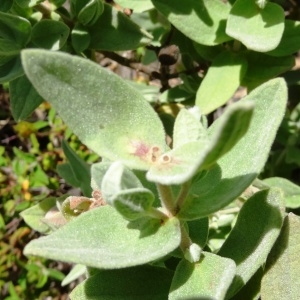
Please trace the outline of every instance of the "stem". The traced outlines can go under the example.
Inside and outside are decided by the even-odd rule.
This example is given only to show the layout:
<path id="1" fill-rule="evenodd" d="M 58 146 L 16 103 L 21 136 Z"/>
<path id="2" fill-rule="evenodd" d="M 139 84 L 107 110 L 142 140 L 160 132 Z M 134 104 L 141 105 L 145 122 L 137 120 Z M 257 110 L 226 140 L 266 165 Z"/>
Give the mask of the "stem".
<path id="1" fill-rule="evenodd" d="M 176 201 L 176 207 L 177 211 L 179 211 L 183 204 L 188 194 L 190 185 L 190 182 L 188 182 L 184 183 L 181 187 L 181 189 Z"/>
<path id="2" fill-rule="evenodd" d="M 192 242 L 185 228 L 183 223 L 182 222 L 180 227 L 181 233 L 181 240 L 180 247 L 183 252 L 185 252 L 185 250 L 189 248 L 192 243 Z"/>
<path id="3" fill-rule="evenodd" d="M 154 208 L 153 208 L 146 214 L 150 217 L 157 218 L 155 219 L 160 219 L 164 220 L 168 218 L 168 216 L 164 213 L 158 209 Z"/>
<path id="4" fill-rule="evenodd" d="M 176 207 L 174 201 L 174 199 L 171 187 L 166 185 L 158 184 L 156 184 L 160 197 L 161 202 L 163 206 L 168 212 L 169 217 L 173 217 L 176 213 Z"/>

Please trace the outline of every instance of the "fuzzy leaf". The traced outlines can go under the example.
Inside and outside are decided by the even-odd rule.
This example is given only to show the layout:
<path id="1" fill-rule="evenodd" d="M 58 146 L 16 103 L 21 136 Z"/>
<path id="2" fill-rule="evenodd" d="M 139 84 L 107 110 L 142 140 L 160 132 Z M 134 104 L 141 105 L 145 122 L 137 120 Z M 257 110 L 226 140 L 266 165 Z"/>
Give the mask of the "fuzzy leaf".
<path id="1" fill-rule="evenodd" d="M 264 183 L 271 187 L 276 187 L 281 188 L 284 194 L 285 203 L 286 207 L 294 209 L 300 207 L 300 187 L 288 180 L 284 178 L 276 177 L 271 177 L 273 178 L 268 178 L 263 180 Z"/>
<path id="2" fill-rule="evenodd" d="M 111 300 L 117 299 L 128 300 L 141 300 L 139 299 L 148 300 L 163 300 L 167 299 L 170 285 L 172 280 L 173 272 L 162 268 L 146 266 L 142 266 L 138 267 L 116 270 L 102 270 L 87 279 L 73 290 L 70 296 L 71 300 L 93 299 L 94 300 L 100 299 Z"/>
<path id="3" fill-rule="evenodd" d="M 206 252 L 203 252 L 203 257 L 201 257 L 200 261 L 194 264 L 189 262 L 186 260 L 182 260 L 177 267 L 175 273 L 170 290 L 169 300 L 200 299 L 223 299 L 226 294 L 227 290 L 230 285 L 235 274 L 235 264 L 233 260 L 224 258 L 214 254 Z"/>
<path id="4" fill-rule="evenodd" d="M 223 105 L 232 97 L 234 93 L 241 84 L 241 82 L 245 74 L 247 67 L 247 62 L 245 58 L 239 55 L 232 53 L 228 51 L 224 51 L 219 54 L 213 61 L 211 66 L 208 71 L 200 85 L 196 97 L 196 105 L 199 106 L 201 113 L 207 114 L 213 111 L 217 108 Z"/>
<path id="5" fill-rule="evenodd" d="M 204 0 L 198 1 L 190 0 L 186 0 L 183 6 L 181 0 L 152 0 L 152 2 L 158 11 L 162 13 L 174 26 L 186 36 L 200 44 L 209 45 L 213 45 L 220 44 L 231 39 L 225 32 L 226 20 L 228 17 L 230 9 L 230 4 L 217 0 Z"/>
<path id="6" fill-rule="evenodd" d="M 179 221 L 175 218 L 170 219 L 162 224 L 157 219 L 145 220 L 140 220 L 128 223 L 114 208 L 108 206 L 103 206 L 82 214 L 61 228 L 48 236 L 31 241 L 26 247 L 24 251 L 25 255 L 35 255 L 45 257 L 50 259 L 83 264 L 87 266 L 103 269 L 111 269 L 120 268 L 144 264 L 162 257 L 166 255 L 178 247 L 181 238 Z"/>
<path id="7" fill-rule="evenodd" d="M 24 50 L 22 54 L 24 68 L 27 76 L 41 96 L 50 102 L 65 122 L 84 143 L 98 154 L 111 160 L 119 160 L 129 167 L 139 169 L 148 169 L 152 162 L 152 152 L 153 148 L 164 152 L 167 147 L 165 143 L 165 135 L 161 122 L 151 107 L 136 90 L 128 85 L 116 75 L 88 60 L 66 54 L 42 50 Z M 151 130 L 148 129 L 151 123 Z"/>
<path id="8" fill-rule="evenodd" d="M 21 212 L 20 214 L 28 226 L 29 226 L 33 229 L 41 233 L 49 233 L 50 229 L 48 225 L 42 221 L 48 211 L 56 205 L 56 199 L 55 197 L 51 197 L 43 200 L 37 204 Z"/>
<path id="9" fill-rule="evenodd" d="M 206 130 L 201 123 L 200 120 L 201 114 L 196 111 L 194 114 L 193 111 L 189 111 L 183 107 L 180 111 L 176 118 L 174 126 L 173 139 L 173 148 L 176 148 L 189 142 L 200 140 L 207 141 L 207 135 Z M 197 107 L 194 107 L 193 110 L 197 109 Z"/>
<path id="10" fill-rule="evenodd" d="M 260 172 L 266 161 L 277 130 L 282 120 L 286 108 L 287 92 L 286 86 L 284 80 L 280 79 L 275 79 L 266 83 L 254 90 L 239 103 L 248 102 L 253 102 L 255 107 L 250 126 L 247 132 L 241 139 L 234 148 L 221 158 L 215 166 L 211 169 L 191 186 L 190 193 L 179 213 L 179 217 L 185 219 L 193 219 L 203 217 L 217 211 L 228 204 L 239 196 L 250 185 Z M 219 118 L 208 130 L 209 134 L 213 135 L 218 128 Z"/>
<path id="11" fill-rule="evenodd" d="M 279 189 L 271 189 L 258 192 L 246 201 L 240 212 L 237 220 L 232 230 L 218 253 L 219 256 L 230 258 L 235 261 L 237 267 L 235 279 L 228 292 L 228 298 L 234 295 L 256 272 L 265 262 L 276 240 L 280 233 L 281 227 L 283 223 L 285 209 L 283 196 Z"/>
<path id="12" fill-rule="evenodd" d="M 230 12 L 227 22 L 226 33 L 230 36 L 240 41 L 249 49 L 259 52 L 266 52 L 274 49 L 279 45 L 284 29 L 284 18 L 285 18 L 283 9 L 277 4 L 268 2 L 263 9 L 260 9 L 253 0 L 237 0 L 234 4 Z"/>
<path id="13" fill-rule="evenodd" d="M 299 280 L 300 276 L 300 265 L 299 261 L 300 243 L 300 220 L 299 216 L 290 213 L 286 218 L 280 235 L 268 258 L 263 279 L 262 278 L 261 293 L 262 299 L 270 299 L 274 300 L 287 299 L 295 300 L 299 298 L 300 282 Z"/>
<path id="14" fill-rule="evenodd" d="M 140 13 L 149 10 L 153 8 L 153 4 L 152 4 L 151 0 L 116 0 L 115 2 L 117 3 L 124 8 L 129 8 L 133 10 L 135 14 L 136 13 Z"/>

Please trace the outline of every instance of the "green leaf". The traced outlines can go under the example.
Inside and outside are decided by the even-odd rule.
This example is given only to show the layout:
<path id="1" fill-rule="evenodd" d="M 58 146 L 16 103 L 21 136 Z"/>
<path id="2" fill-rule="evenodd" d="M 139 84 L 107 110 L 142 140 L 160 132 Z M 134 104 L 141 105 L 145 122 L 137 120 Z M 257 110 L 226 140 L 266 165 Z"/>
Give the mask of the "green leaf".
<path id="1" fill-rule="evenodd" d="M 115 2 L 117 3 L 124 8 L 128 8 L 132 9 L 134 13 L 140 13 L 149 10 L 153 8 L 153 4 L 152 4 L 151 0 L 116 0 Z"/>
<path id="2" fill-rule="evenodd" d="M 102 162 L 92 164 L 91 169 L 91 186 L 93 190 L 97 190 L 95 189 L 101 190 L 101 186 L 103 178 L 107 171 L 111 165 L 111 163 L 102 161 Z"/>
<path id="3" fill-rule="evenodd" d="M 64 140 L 62 143 L 62 147 L 65 154 L 69 162 L 74 175 L 77 181 L 80 185 L 79 186 L 85 196 L 90 197 L 91 195 L 92 190 L 90 186 L 91 181 L 90 166 L 74 152 L 74 151 Z"/>
<path id="4" fill-rule="evenodd" d="M 93 25 L 104 11 L 104 5 L 102 1 L 100 0 L 90 0 L 80 11 L 78 15 L 78 21 L 84 25 Z"/>
<path id="5" fill-rule="evenodd" d="M 277 57 L 273 57 L 265 54 L 253 52 L 254 51 L 250 51 L 246 53 L 246 57 L 248 62 L 248 68 L 241 85 L 252 88 L 252 89 L 267 81 L 268 80 L 273 78 L 291 69 L 295 65 L 295 60 L 293 56 Z"/>
<path id="6" fill-rule="evenodd" d="M 43 219 L 48 211 L 56 205 L 56 199 L 55 197 L 51 197 L 43 200 L 37 204 L 21 212 L 20 214 L 28 226 L 37 231 L 44 234 L 49 233 L 50 229 L 50 228 L 44 221 L 43 223 Z"/>
<path id="7" fill-rule="evenodd" d="M 36 23 L 32 30 L 32 42 L 37 46 L 41 48 L 52 50 L 58 50 L 62 48 L 66 42 L 70 31 L 68 26 L 61 22 L 48 19 L 44 19 Z"/>
<path id="8" fill-rule="evenodd" d="M 50 259 L 83 264 L 87 266 L 98 268 L 109 269 L 120 268 L 144 264 L 153 261 L 166 255 L 178 247 L 181 238 L 180 233 L 180 225 L 178 219 L 174 218 L 170 219 L 163 224 L 158 220 L 154 219 L 137 221 L 129 223 L 113 208 L 109 206 L 103 206 L 82 214 L 52 234 L 32 241 L 26 246 L 24 251 L 25 255 L 35 255 L 45 257 Z"/>
<path id="9" fill-rule="evenodd" d="M 202 140 L 204 141 L 207 140 L 207 135 L 206 130 L 201 123 L 200 120 L 201 115 L 196 106 L 192 110 L 188 110 L 184 108 L 180 110 L 180 111 L 176 118 L 174 126 L 173 139 L 173 148 L 176 148 L 180 146 L 193 141 Z"/>
<path id="10" fill-rule="evenodd" d="M 211 253 L 203 252 L 202 257 L 199 262 L 194 264 L 189 262 L 186 260 L 182 260 L 177 267 L 175 273 L 170 290 L 169 300 L 190 299 L 202 299 L 201 296 L 205 299 L 224 299 L 228 288 L 230 285 L 235 274 L 235 263 L 231 259 L 227 259 Z"/>
<path id="11" fill-rule="evenodd" d="M 266 52 L 274 49 L 279 45 L 284 29 L 284 10 L 277 4 L 268 2 L 263 9 L 259 9 L 254 0 L 237 0 L 234 4 L 230 12 L 227 22 L 226 33 L 230 36 L 240 41 L 249 49 L 261 52 Z"/>
<path id="12" fill-rule="evenodd" d="M 247 66 L 247 62 L 245 58 L 237 54 L 227 51 L 222 52 L 213 60 L 212 64 L 204 78 L 197 92 L 196 99 L 196 104 L 200 109 L 202 114 L 207 114 L 211 112 L 217 108 L 223 105 L 232 97 L 234 93 L 241 84 L 241 82 L 246 72 Z"/>
<path id="13" fill-rule="evenodd" d="M 112 300 L 116 299 L 129 300 L 164 300 L 168 298 L 169 287 L 171 283 L 173 272 L 162 268 L 146 266 L 139 266 L 141 267 L 128 268 L 117 270 L 102 270 L 87 279 L 73 290 L 70 296 L 71 300 L 92 299 L 99 299 Z"/>
<path id="14" fill-rule="evenodd" d="M 148 33 L 143 30 L 135 23 L 128 18 L 125 14 L 114 9 L 110 5 L 104 4 L 104 10 L 101 16 L 96 23 L 89 27 L 89 32 L 91 37 L 91 41 L 90 48 L 94 49 L 110 51 L 121 51 L 135 49 L 143 45 L 151 43 L 152 36 Z"/>
<path id="15" fill-rule="evenodd" d="M 1 12 L 5 12 L 9 11 L 13 4 L 13 0 L 7 0 L 5 1 L 1 1 L 0 4 L 0 10 Z"/>
<path id="16" fill-rule="evenodd" d="M 263 180 L 264 183 L 271 187 L 276 187 L 281 188 L 284 194 L 285 203 L 285 207 L 294 209 L 300 207 L 300 187 L 288 180 L 284 178 L 276 177 L 271 177 L 273 178 L 268 178 Z"/>
<path id="17" fill-rule="evenodd" d="M 30 38 L 31 30 L 31 25 L 29 21 L 21 17 L 12 15 L 13 14 L 4 13 L 0 12 L 0 37 L 4 39 L 7 39 L 14 42 L 21 48 L 23 48 L 28 42 Z"/>
<path id="18" fill-rule="evenodd" d="M 292 20 L 286 19 L 285 21 L 285 25 L 283 34 L 281 40 L 279 44 L 274 50 L 270 51 L 266 54 L 276 56 L 284 56 L 291 55 L 297 52 L 300 48 L 300 22 Z"/>
<path id="19" fill-rule="evenodd" d="M 228 17 L 230 9 L 231 8 L 229 3 L 217 0 L 200 0 L 202 1 L 186 0 L 182 6 L 182 1 L 178 0 L 152 0 L 152 2 L 159 12 L 161 12 L 175 27 L 188 37 L 198 43 L 210 46 L 220 44 L 231 39 L 225 32 L 226 21 Z"/>
<path id="20" fill-rule="evenodd" d="M 126 168 L 119 162 L 114 162 L 110 167 L 104 176 L 102 181 L 101 190 L 103 196 L 106 202 L 111 205 L 115 207 L 117 211 L 121 213 L 126 219 L 130 220 L 134 220 L 146 215 L 149 210 L 150 212 L 154 199 L 154 195 L 150 190 L 143 188 L 139 180 L 132 171 Z"/>
<path id="21" fill-rule="evenodd" d="M 228 292 L 228 298 L 234 295 L 242 286 L 246 284 L 255 273 L 265 262 L 276 240 L 280 233 L 281 227 L 283 223 L 285 209 L 283 196 L 279 189 L 271 189 L 258 192 L 246 201 L 240 212 L 237 220 L 233 228 L 225 242 L 218 253 L 221 256 L 230 258 L 234 260 L 237 267 L 235 279 Z"/>
<path id="22" fill-rule="evenodd" d="M 268 258 L 263 279 L 262 278 L 261 295 L 262 299 L 272 299 L 276 300 L 283 299 L 288 299 L 295 300 L 299 298 L 300 282 L 299 280 L 300 276 L 299 253 L 300 249 L 300 217 L 291 213 L 286 218 L 280 236 L 277 241 Z"/>
<path id="23" fill-rule="evenodd" d="M 76 264 L 66 276 L 61 283 L 61 286 L 65 286 L 74 281 L 86 273 L 87 269 L 86 266 L 80 264 Z"/>
<path id="24" fill-rule="evenodd" d="M 67 124 L 81 140 L 85 144 L 99 155 L 112 160 L 120 160 L 123 164 L 132 168 L 147 169 L 152 162 L 152 153 L 154 149 L 164 152 L 167 147 L 165 143 L 165 135 L 161 122 L 151 107 L 135 89 L 128 85 L 116 75 L 88 60 L 62 53 L 50 52 L 43 50 L 23 50 L 22 55 L 24 68 L 27 76 L 42 97 L 49 101 Z M 151 123 L 151 130 L 148 129 Z"/>
<path id="25" fill-rule="evenodd" d="M 13 40 L 5 39 L 0 37 L 0 55 L 3 56 L 13 56 L 18 55 L 21 49 Z"/>
<path id="26" fill-rule="evenodd" d="M 85 27 L 80 24 L 76 24 L 73 29 L 71 34 L 72 44 L 72 45 L 77 52 L 81 52 L 85 50 L 89 47 L 90 41 L 90 36 L 88 31 Z"/>
<path id="27" fill-rule="evenodd" d="M 165 185 L 174 184 L 180 184 L 189 180 L 201 168 L 208 168 L 231 149 L 243 136 L 248 129 L 252 114 L 253 108 L 253 104 L 248 102 L 247 102 L 233 104 L 220 119 L 218 129 L 214 131 L 210 141 L 203 138 L 197 141 L 191 141 L 175 148 L 159 157 L 156 164 L 153 165 L 147 173 L 147 179 L 150 181 L 158 182 Z M 184 123 L 179 120 L 176 131 L 179 132 L 178 125 Z"/>
<path id="28" fill-rule="evenodd" d="M 15 0 L 16 4 L 23 8 L 27 8 L 32 7 L 38 4 L 39 3 L 43 2 L 43 0 Z"/>
<path id="29" fill-rule="evenodd" d="M 43 101 L 42 97 L 38 94 L 30 82 L 24 75 L 14 80 L 9 82 L 10 102 L 11 104 L 12 114 L 15 120 L 18 121 L 22 120 L 29 116 Z"/>
<path id="30" fill-rule="evenodd" d="M 3 64 L 3 65 L 0 66 L 0 83 L 3 83 L 8 82 L 17 78 L 23 75 L 24 73 L 23 69 L 22 68 L 20 56 L 16 56 Z"/>
<path id="31" fill-rule="evenodd" d="M 59 176 L 63 178 L 68 184 L 74 187 L 80 187 L 80 183 L 81 184 L 77 179 L 76 176 L 75 176 L 70 163 L 63 163 L 57 165 L 56 170 Z"/>
<path id="32" fill-rule="evenodd" d="M 247 132 L 234 148 L 221 158 L 216 166 L 211 169 L 199 180 L 194 182 L 190 189 L 190 194 L 184 203 L 179 213 L 179 217 L 185 219 L 193 219 L 203 217 L 217 211 L 228 204 L 239 196 L 253 181 L 258 176 L 266 161 L 277 130 L 282 120 L 286 108 L 287 92 L 286 86 L 284 80 L 280 79 L 275 79 L 266 83 L 254 90 L 246 97 L 239 102 L 241 103 L 250 101 L 254 103 L 255 107 L 250 126 Z M 218 129 L 219 118 L 209 129 L 209 134 L 213 135 Z"/>
<path id="33" fill-rule="evenodd" d="M 202 163 L 200 168 L 204 169 L 208 168 L 224 155 L 232 149 L 247 132 L 251 121 L 254 109 L 253 102 L 248 101 L 243 101 L 231 105 L 224 113 L 220 118 L 217 125 L 216 123 L 215 129 L 211 135 L 211 140 L 208 149 L 206 150 L 207 154 L 204 161 Z"/>
<path id="34" fill-rule="evenodd" d="M 209 221 L 207 217 L 205 218 L 203 218 L 195 220 L 189 221 L 187 222 L 188 226 L 188 230 L 189 236 L 193 242 L 197 244 L 202 248 L 204 248 L 207 242 L 208 237 L 209 225 Z"/>

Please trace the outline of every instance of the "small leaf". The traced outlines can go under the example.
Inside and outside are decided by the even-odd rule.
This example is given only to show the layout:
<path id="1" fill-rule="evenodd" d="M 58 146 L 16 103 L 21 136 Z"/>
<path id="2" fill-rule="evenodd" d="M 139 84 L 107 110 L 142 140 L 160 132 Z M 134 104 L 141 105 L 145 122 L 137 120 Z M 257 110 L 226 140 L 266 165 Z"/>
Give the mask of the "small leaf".
<path id="1" fill-rule="evenodd" d="M 198 263 L 191 263 L 186 260 L 182 260 L 177 267 L 175 273 L 170 290 L 169 300 L 190 299 L 202 299 L 201 297 L 208 299 L 224 299 L 228 288 L 230 285 L 235 274 L 235 263 L 230 259 L 224 258 L 214 254 L 206 252 L 203 252 L 203 256 Z"/>
<path id="2" fill-rule="evenodd" d="M 234 4 L 230 12 L 227 22 L 226 33 L 230 36 L 240 41 L 249 49 L 259 52 L 266 52 L 274 49 L 279 45 L 284 29 L 284 10 L 277 4 L 268 2 L 264 8 L 260 9 L 253 0 L 237 0 Z"/>
<path id="3" fill-rule="evenodd" d="M 281 188 L 284 194 L 285 203 L 285 207 L 294 209 L 300 207 L 300 187 L 288 180 L 284 178 L 276 177 L 271 177 L 273 178 L 268 178 L 263 180 L 264 183 L 271 187 L 276 187 Z"/>
<path id="4" fill-rule="evenodd" d="M 58 50 L 62 48 L 66 42 L 70 31 L 68 26 L 61 22 L 57 21 L 44 19 L 38 22 L 32 29 L 32 42 L 37 46 L 41 48 L 52 50 Z M 45 32 L 47 33 L 45 36 Z"/>
<path id="5" fill-rule="evenodd" d="M 210 113 L 217 108 L 223 105 L 232 97 L 234 93 L 241 84 L 241 82 L 246 72 L 247 66 L 247 62 L 245 58 L 241 56 L 231 52 L 227 51 L 223 51 L 213 60 L 212 64 L 200 85 L 196 97 L 196 105 L 199 106 L 201 113 L 206 114 Z"/>
<path id="6" fill-rule="evenodd" d="M 73 172 L 78 182 L 80 183 L 80 187 L 84 195 L 88 197 L 90 196 L 92 191 L 90 185 L 91 179 L 90 170 L 90 166 L 74 152 L 70 146 L 64 141 L 62 143 L 62 147 L 65 154 L 69 162 Z"/>
<path id="7" fill-rule="evenodd" d="M 152 0 L 152 2 L 158 11 L 162 13 L 175 27 L 188 37 L 198 43 L 210 46 L 220 44 L 231 39 L 225 32 L 226 21 L 230 10 L 230 5 L 229 3 L 217 0 L 201 0 L 203 1 L 186 0 L 183 6 L 181 0 Z"/>
<path id="8" fill-rule="evenodd" d="M 70 163 L 63 163 L 57 165 L 56 170 L 59 176 L 63 178 L 68 184 L 74 187 L 80 187 L 80 183 L 81 184 L 77 179 L 73 171 Z"/>
<path id="9" fill-rule="evenodd" d="M 91 41 L 90 48 L 94 49 L 110 51 L 121 51 L 135 49 L 143 45 L 150 43 L 152 38 L 150 34 L 143 30 L 135 23 L 127 17 L 124 13 L 117 11 L 110 5 L 104 4 L 104 10 L 101 16 L 96 23 L 89 27 L 89 32 L 91 37 Z"/>
<path id="10" fill-rule="evenodd" d="M 247 96 L 238 103 L 241 103 L 250 101 L 254 103 L 255 107 L 249 129 L 237 144 L 228 153 L 218 160 L 218 164 L 204 174 L 201 179 L 192 184 L 189 196 L 184 203 L 178 215 L 180 218 L 189 220 L 206 216 L 217 211 L 228 204 L 242 194 L 258 175 L 263 167 L 267 159 L 269 151 L 275 137 L 276 132 L 282 120 L 286 108 L 287 92 L 286 86 L 284 80 L 280 79 L 275 79 L 266 83 L 254 90 Z M 219 127 L 220 118 L 207 130 L 212 137 Z"/>
<path id="11" fill-rule="evenodd" d="M 144 264 L 160 258 L 166 255 L 178 247 L 181 239 L 180 232 L 180 225 L 178 219 L 172 218 L 161 225 L 160 220 L 155 219 L 136 221 L 130 223 L 123 218 L 115 209 L 109 206 L 102 206 L 102 207 L 94 209 L 81 215 L 50 235 L 32 241 L 26 246 L 24 251 L 25 255 L 35 255 L 45 257 L 50 259 L 83 264 L 87 266 L 103 269 L 109 269 L 120 268 Z"/>
<path id="12" fill-rule="evenodd" d="M 43 219 L 48 211 L 56 205 L 56 199 L 55 197 L 51 197 L 43 200 L 37 204 L 21 212 L 20 214 L 28 226 L 29 226 L 33 229 L 41 233 L 49 233 L 50 229 L 48 225 L 44 222 L 43 223 Z"/>
<path id="13" fill-rule="evenodd" d="M 225 154 L 241 139 L 248 129 L 252 114 L 253 108 L 253 104 L 244 102 L 245 103 L 237 103 L 229 107 L 229 108 L 220 119 L 218 129 L 214 131 L 211 140 L 203 138 L 197 141 L 186 143 L 162 155 L 150 169 L 147 173 L 147 179 L 150 181 L 158 182 L 165 185 L 174 184 L 180 184 L 185 182 L 192 178 L 199 169 L 209 168 L 214 163 Z M 178 126 L 175 130 L 179 131 Z M 177 141 L 179 138 L 176 134 Z"/>
<path id="14" fill-rule="evenodd" d="M 300 276 L 300 266 L 299 262 L 300 242 L 299 244 L 300 236 L 300 220 L 299 216 L 290 213 L 285 219 L 281 233 L 277 241 L 268 258 L 263 279 L 262 278 L 261 293 L 262 299 L 272 299 L 276 300 L 283 299 L 288 299 L 295 300 L 299 298 L 300 282 L 299 280 Z"/>
<path id="15" fill-rule="evenodd" d="M 234 260 L 237 267 L 235 279 L 231 286 L 227 296 L 229 298 L 238 292 L 241 287 L 246 284 L 255 273 L 265 262 L 276 240 L 280 233 L 281 227 L 283 223 L 285 209 L 283 196 L 279 189 L 271 189 L 258 192 L 246 201 L 239 214 L 236 222 L 228 237 L 218 253 L 220 256 L 230 258 Z"/>
<path id="16" fill-rule="evenodd" d="M 133 172 L 126 168 L 118 162 L 114 162 L 110 167 L 104 176 L 102 181 L 101 190 L 103 196 L 106 202 L 111 205 L 115 207 L 118 212 L 128 220 L 134 220 L 146 215 L 151 208 L 154 200 L 154 196 L 151 191 L 144 188 L 138 179 Z"/>
<path id="17" fill-rule="evenodd" d="M 73 29 L 71 34 L 72 44 L 72 45 L 77 52 L 81 52 L 85 50 L 89 47 L 90 41 L 90 36 L 88 31 L 85 27 L 80 24 L 76 24 Z"/>
<path id="18" fill-rule="evenodd" d="M 111 300 L 115 299 L 130 300 L 164 300 L 168 298 L 169 287 L 172 280 L 173 272 L 166 269 L 150 266 L 139 266 L 141 267 L 128 268 L 117 270 L 102 270 L 87 279 L 73 290 L 70 296 L 71 300 L 90 299 L 102 299 Z"/>
<path id="19" fill-rule="evenodd" d="M 203 126 L 200 121 L 201 116 L 199 111 L 198 113 L 197 107 L 193 107 L 193 111 L 185 109 L 181 109 L 175 120 L 173 136 L 173 148 L 176 148 L 189 142 L 200 140 L 207 140 L 207 135 L 206 130 Z"/>
<path id="20" fill-rule="evenodd" d="M 14 80 L 10 81 L 9 86 L 10 97 L 12 113 L 13 117 L 17 121 L 23 120 L 29 116 L 43 101 L 42 97 L 38 94 L 26 76 L 22 76 Z"/>
<path id="21" fill-rule="evenodd" d="M 101 186 L 103 178 L 112 163 L 103 161 L 101 162 L 92 164 L 91 169 L 91 186 L 93 190 L 97 190 L 95 189 L 101 190 Z"/>
<path id="22" fill-rule="evenodd" d="M 104 11 L 104 5 L 102 1 L 100 0 L 90 0 L 80 11 L 78 15 L 78 21 L 84 25 L 93 25 Z"/>
<path id="23" fill-rule="evenodd" d="M 152 108 L 136 90 L 124 82 L 121 78 L 96 64 L 85 59 L 66 54 L 42 50 L 24 50 L 22 53 L 24 69 L 29 79 L 42 97 L 49 101 L 67 124 L 81 140 L 85 144 L 99 155 L 113 161 L 117 160 L 132 168 L 147 170 L 152 163 L 152 152 L 154 148 L 162 152 L 166 151 L 165 134 L 161 122 Z M 151 130 L 148 129 L 151 123 Z"/>

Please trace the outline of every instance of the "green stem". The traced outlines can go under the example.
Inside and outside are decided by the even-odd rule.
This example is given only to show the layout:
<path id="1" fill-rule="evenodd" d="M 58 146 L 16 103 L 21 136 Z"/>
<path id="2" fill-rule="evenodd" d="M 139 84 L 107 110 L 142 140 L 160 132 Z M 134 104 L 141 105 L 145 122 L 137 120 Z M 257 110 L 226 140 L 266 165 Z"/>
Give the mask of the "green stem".
<path id="1" fill-rule="evenodd" d="M 169 217 L 166 214 L 159 210 L 155 208 L 153 208 L 146 214 L 150 217 L 163 220 L 167 219 Z"/>
<path id="2" fill-rule="evenodd" d="M 184 183 L 181 187 L 181 189 L 176 201 L 176 208 L 177 212 L 179 211 L 183 204 L 188 194 L 190 185 L 190 182 L 188 182 Z"/>
<path id="3" fill-rule="evenodd" d="M 160 197 L 160 198 L 162 205 L 168 212 L 169 217 L 173 217 L 176 213 L 176 206 L 174 200 L 174 198 L 171 187 L 166 185 L 158 184 L 156 184 Z"/>
<path id="4" fill-rule="evenodd" d="M 180 227 L 181 231 L 181 240 L 180 247 L 183 252 L 184 253 L 186 249 L 188 249 L 192 243 L 192 241 L 189 236 L 188 232 L 187 232 L 183 223 L 182 222 Z"/>

